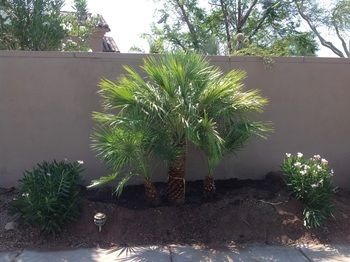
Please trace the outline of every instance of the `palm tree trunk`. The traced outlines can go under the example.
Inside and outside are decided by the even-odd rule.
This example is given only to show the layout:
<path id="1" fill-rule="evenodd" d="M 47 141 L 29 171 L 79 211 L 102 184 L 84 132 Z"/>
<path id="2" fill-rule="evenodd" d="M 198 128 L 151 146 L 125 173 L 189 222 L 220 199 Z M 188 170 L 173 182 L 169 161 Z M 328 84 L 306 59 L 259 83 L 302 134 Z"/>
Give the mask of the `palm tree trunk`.
<path id="1" fill-rule="evenodd" d="M 206 176 L 203 183 L 204 191 L 204 196 L 209 198 L 213 197 L 216 191 L 216 188 L 214 179 L 212 175 L 207 175 L 209 176 Z"/>
<path id="2" fill-rule="evenodd" d="M 170 163 L 168 174 L 168 182 L 167 197 L 169 202 L 173 204 L 180 204 L 184 203 L 185 199 L 185 172 L 186 156 L 185 143 L 178 145 L 181 151 L 179 152 L 182 152 L 180 156 Z"/>
<path id="3" fill-rule="evenodd" d="M 158 193 L 155 187 L 150 178 L 146 177 L 144 181 L 144 183 L 145 195 L 148 202 L 152 205 L 158 205 L 159 203 L 159 198 Z"/>

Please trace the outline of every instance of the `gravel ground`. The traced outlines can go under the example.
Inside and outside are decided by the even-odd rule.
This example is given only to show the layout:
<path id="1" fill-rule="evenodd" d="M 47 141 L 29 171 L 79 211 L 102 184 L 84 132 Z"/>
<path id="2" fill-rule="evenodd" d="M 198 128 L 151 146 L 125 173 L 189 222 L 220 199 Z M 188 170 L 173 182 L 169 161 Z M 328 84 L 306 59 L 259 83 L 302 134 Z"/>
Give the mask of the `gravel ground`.
<path id="1" fill-rule="evenodd" d="M 14 217 L 8 216 L 7 209 L 9 203 L 16 195 L 16 191 L 6 192 L 0 189 L 0 251 L 30 249 L 53 250 L 58 249 L 87 248 L 100 247 L 104 248 L 117 247 L 179 244 L 183 245 L 220 246 L 227 246 L 239 244 L 256 243 L 284 245 L 307 244 L 350 244 L 350 192 L 345 190 L 339 190 L 334 199 L 336 210 L 334 217 L 328 220 L 321 229 L 313 230 L 307 230 L 302 224 L 302 205 L 290 196 L 289 192 L 276 181 L 263 180 L 259 181 L 249 180 L 242 181 L 236 180 L 217 181 L 217 189 L 218 193 L 215 199 L 209 201 L 201 198 L 202 182 L 192 182 L 186 185 L 187 192 L 186 203 L 180 206 L 171 206 L 163 201 L 161 205 L 156 207 L 149 207 L 144 201 L 142 186 L 133 186 L 126 188 L 121 199 L 117 200 L 113 198 L 108 190 L 97 192 L 84 193 L 82 213 L 80 219 L 67 225 L 61 234 L 55 237 L 42 235 L 36 227 L 19 224 L 15 230 L 4 230 L 6 223 L 14 221 Z M 107 222 L 100 233 L 93 222 L 93 215 L 97 212 L 103 212 L 107 214 Z M 165 184 L 156 184 L 157 188 L 161 190 L 165 188 Z"/>

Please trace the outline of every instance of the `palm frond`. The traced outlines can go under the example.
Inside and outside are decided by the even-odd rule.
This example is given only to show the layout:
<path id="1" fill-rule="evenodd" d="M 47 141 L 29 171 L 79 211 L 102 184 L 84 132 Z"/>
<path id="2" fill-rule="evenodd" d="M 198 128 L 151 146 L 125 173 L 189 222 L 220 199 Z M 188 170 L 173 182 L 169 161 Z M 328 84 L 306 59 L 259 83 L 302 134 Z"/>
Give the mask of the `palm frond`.
<path id="1" fill-rule="evenodd" d="M 92 149 L 97 152 L 97 156 L 106 162 L 106 164 L 114 170 L 119 170 L 123 168 L 131 165 L 131 163 L 137 164 L 137 162 L 142 154 L 142 142 L 143 136 L 142 132 L 135 132 L 130 129 L 120 127 L 116 128 L 110 127 L 108 128 L 104 127 L 96 128 L 91 137 L 92 141 Z M 133 167 L 137 169 L 137 166 Z"/>
<path id="2" fill-rule="evenodd" d="M 109 175 L 100 177 L 99 179 L 93 180 L 92 180 L 90 185 L 86 187 L 89 189 L 99 187 L 101 187 L 111 183 L 115 181 L 119 175 L 118 173 L 116 173 Z"/>
<path id="3" fill-rule="evenodd" d="M 122 193 L 125 186 L 133 176 L 136 176 L 137 174 L 130 172 L 130 173 L 126 175 L 119 181 L 118 185 L 115 190 L 114 193 L 115 193 L 117 197 L 121 197 L 120 196 Z"/>
<path id="4" fill-rule="evenodd" d="M 126 106 L 135 102 L 133 92 L 133 87 L 130 83 L 129 79 L 125 77 L 122 77 L 119 82 L 118 84 L 106 79 L 102 79 L 99 85 L 101 89 L 100 89 L 99 93 L 104 99 L 104 104 L 106 108 L 111 109 L 117 109 Z"/>
<path id="5" fill-rule="evenodd" d="M 248 139 L 254 136 L 266 139 L 266 134 L 273 131 L 272 124 L 267 122 L 249 121 L 240 122 L 231 125 L 228 129 L 224 138 L 225 142 L 224 148 L 227 153 L 231 153 L 235 152 L 239 150 L 244 146 Z"/>
<path id="6" fill-rule="evenodd" d="M 208 114 L 204 113 L 203 117 L 199 118 L 198 121 L 197 127 L 192 140 L 205 154 L 208 160 L 209 166 L 210 171 L 219 163 L 222 158 L 223 149 L 224 143 L 224 139 L 220 136 L 217 124 L 214 120 L 209 118 Z"/>

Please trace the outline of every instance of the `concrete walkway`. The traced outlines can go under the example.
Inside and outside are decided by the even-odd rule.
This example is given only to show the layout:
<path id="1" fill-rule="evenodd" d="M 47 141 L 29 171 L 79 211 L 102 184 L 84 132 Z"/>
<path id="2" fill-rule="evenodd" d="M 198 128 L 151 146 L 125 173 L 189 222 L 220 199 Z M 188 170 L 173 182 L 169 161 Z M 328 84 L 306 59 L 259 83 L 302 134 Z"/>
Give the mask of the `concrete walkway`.
<path id="1" fill-rule="evenodd" d="M 67 251 L 47 252 L 30 251 L 26 250 L 17 252 L 4 253 L 0 253 L 0 262 L 78 262 L 101 261 L 105 262 L 114 261 L 122 261 L 145 262 L 149 261 L 164 262 L 208 261 L 217 261 L 221 262 L 228 261 L 251 262 L 263 262 L 267 261 L 280 262 L 329 261 L 350 261 L 350 247 L 340 246 L 327 247 L 323 246 L 303 247 L 304 246 L 296 247 L 272 246 L 266 245 L 251 245 L 241 248 L 223 249 L 219 250 L 207 249 L 202 249 L 197 247 L 172 245 L 164 247 L 145 247 L 123 248 L 117 248 L 108 250 L 98 249 L 80 249 Z"/>

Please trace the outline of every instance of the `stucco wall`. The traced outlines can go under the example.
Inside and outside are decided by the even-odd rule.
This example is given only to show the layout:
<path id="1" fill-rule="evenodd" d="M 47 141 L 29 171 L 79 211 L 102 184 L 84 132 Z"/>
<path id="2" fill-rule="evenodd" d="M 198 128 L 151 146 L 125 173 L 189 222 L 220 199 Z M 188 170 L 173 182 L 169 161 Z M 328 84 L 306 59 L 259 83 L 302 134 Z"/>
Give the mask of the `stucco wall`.
<path id="1" fill-rule="evenodd" d="M 131 54 L 29 52 L 11 52 L 1 51 L 0 56 L 0 187 L 12 186 L 22 176 L 22 172 L 43 160 L 59 159 L 84 160 L 86 169 L 85 173 L 87 182 L 92 178 L 105 174 L 104 169 L 89 148 L 89 137 L 93 123 L 91 119 L 91 112 L 99 109 L 99 98 L 96 94 L 98 81 L 103 77 L 114 79 L 123 72 L 122 65 L 136 66 L 141 64 L 143 56 Z M 350 60 L 331 58 L 276 58 L 272 69 L 265 69 L 260 58 L 240 57 L 211 57 L 211 62 L 226 71 L 233 68 L 246 70 L 249 74 L 246 83 L 248 88 L 260 88 L 264 96 L 269 98 L 270 102 L 261 118 L 274 122 L 275 131 L 267 141 L 252 140 L 247 147 L 235 156 L 226 158 L 216 171 L 217 178 L 241 177 L 260 178 L 271 170 L 278 170 L 285 152 L 294 153 L 300 151 L 308 155 L 319 153 L 329 160 L 335 171 L 335 179 L 338 185 L 350 187 L 350 115 Z M 187 164 L 187 179 L 200 179 L 206 172 L 201 156 L 191 148 Z M 165 170 L 161 167 L 155 171 L 155 180 L 165 180 Z"/>

